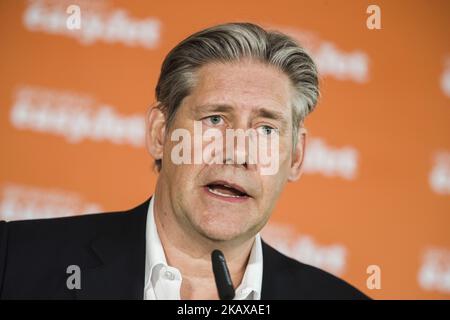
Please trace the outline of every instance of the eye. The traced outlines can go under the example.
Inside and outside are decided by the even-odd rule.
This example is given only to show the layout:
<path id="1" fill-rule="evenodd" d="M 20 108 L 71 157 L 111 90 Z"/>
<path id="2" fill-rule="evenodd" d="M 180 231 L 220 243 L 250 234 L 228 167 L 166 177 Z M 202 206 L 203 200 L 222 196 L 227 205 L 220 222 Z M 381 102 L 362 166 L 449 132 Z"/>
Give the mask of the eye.
<path id="1" fill-rule="evenodd" d="M 223 120 L 221 116 L 217 115 L 214 115 L 207 117 L 203 119 L 206 123 L 208 125 L 217 126 L 223 123 Z"/>
<path id="2" fill-rule="evenodd" d="M 258 133 L 265 135 L 271 135 L 277 132 L 279 130 L 277 129 L 267 125 L 262 125 L 257 128 Z"/>

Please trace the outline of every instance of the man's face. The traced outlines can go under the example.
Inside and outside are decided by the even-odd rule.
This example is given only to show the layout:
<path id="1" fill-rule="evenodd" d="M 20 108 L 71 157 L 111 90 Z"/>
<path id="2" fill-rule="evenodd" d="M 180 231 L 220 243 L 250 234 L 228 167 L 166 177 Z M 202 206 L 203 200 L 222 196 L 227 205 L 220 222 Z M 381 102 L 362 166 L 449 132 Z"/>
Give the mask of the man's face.
<path id="1" fill-rule="evenodd" d="M 178 222 L 207 238 L 215 241 L 245 239 L 252 237 L 265 225 L 285 184 L 288 179 L 292 163 L 293 134 L 291 101 L 292 89 L 289 77 L 275 68 L 251 60 L 232 63 L 210 63 L 198 69 L 196 85 L 191 94 L 184 99 L 177 112 L 164 141 L 160 179 L 164 179 L 164 192 L 168 192 L 172 208 Z M 223 132 L 225 142 L 225 129 L 254 129 L 260 134 L 278 134 L 279 147 L 274 151 L 279 153 L 279 167 L 275 174 L 261 175 L 258 164 L 205 164 L 175 164 L 171 157 L 172 149 L 180 142 L 169 139 L 173 131 L 182 128 L 188 130 L 194 140 L 194 121 L 200 122 L 203 132 L 210 128 L 214 128 Z M 235 148 L 236 153 L 243 150 Z M 270 128 L 277 129 L 275 133 Z"/>

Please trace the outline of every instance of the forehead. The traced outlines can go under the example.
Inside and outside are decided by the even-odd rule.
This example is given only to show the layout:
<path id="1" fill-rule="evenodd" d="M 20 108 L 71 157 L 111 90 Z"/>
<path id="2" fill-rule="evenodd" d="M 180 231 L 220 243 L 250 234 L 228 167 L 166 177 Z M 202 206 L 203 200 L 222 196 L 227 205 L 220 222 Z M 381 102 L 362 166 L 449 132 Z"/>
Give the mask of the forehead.
<path id="1" fill-rule="evenodd" d="M 187 100 L 193 105 L 216 104 L 225 104 L 234 106 L 236 108 L 249 110 L 261 107 L 268 108 L 274 108 L 284 112 L 289 112 L 292 92 L 292 86 L 290 80 L 286 74 L 273 66 L 268 65 L 258 62 L 246 60 L 246 61 L 222 63 L 210 63 L 203 66 L 196 72 L 196 84 Z"/>

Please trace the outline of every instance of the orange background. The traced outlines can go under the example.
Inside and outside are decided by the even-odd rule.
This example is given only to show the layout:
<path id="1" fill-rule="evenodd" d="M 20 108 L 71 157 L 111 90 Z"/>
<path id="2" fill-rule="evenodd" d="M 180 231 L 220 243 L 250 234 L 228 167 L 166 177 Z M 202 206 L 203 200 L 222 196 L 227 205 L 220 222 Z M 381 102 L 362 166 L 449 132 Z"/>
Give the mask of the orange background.
<path id="1" fill-rule="evenodd" d="M 367 79 L 361 81 L 327 72 L 321 75 L 322 96 L 317 108 L 306 121 L 310 139 L 321 139 L 330 151 L 349 147 L 357 153 L 357 165 L 353 179 L 306 170 L 300 181 L 287 187 L 269 224 L 291 232 L 292 242 L 305 235 L 314 241 L 317 251 L 338 245 L 345 249 L 345 267 L 337 274 L 374 298 L 400 299 L 431 298 L 448 299 L 450 295 L 450 94 L 449 90 L 450 64 L 450 2 L 446 1 L 232 1 L 63 1 L 0 1 L 0 151 L 0 219 L 12 220 L 85 213 L 90 212 L 88 204 L 96 204 L 103 211 L 127 209 L 139 204 L 151 195 L 157 177 L 152 168 L 153 162 L 144 147 L 85 138 L 73 144 L 60 134 L 15 125 L 11 119 L 19 94 L 24 87 L 30 87 L 45 100 L 45 89 L 57 94 L 72 92 L 77 97 L 85 96 L 95 101 L 87 107 L 94 111 L 107 104 L 121 117 L 144 116 L 147 106 L 154 102 L 154 90 L 162 61 L 170 49 L 191 33 L 211 25 L 232 21 L 249 21 L 288 32 L 306 41 L 313 55 L 325 43 L 331 43 L 344 57 L 360 51 L 367 59 Z M 158 43 L 151 48 L 122 41 L 111 43 L 100 38 L 87 44 L 66 33 L 50 32 L 43 27 L 32 29 L 26 27 L 24 17 L 32 5 L 47 8 L 61 7 L 60 13 L 70 4 L 80 4 L 82 19 L 87 11 L 106 16 L 116 10 L 123 10 L 132 22 L 154 18 L 160 23 Z M 381 30 L 368 30 L 366 8 L 375 3 L 381 8 Z M 381 289 L 368 289 L 366 267 L 377 264 L 381 270 Z M 45 211 L 46 200 L 64 207 L 65 197 L 74 199 L 76 210 L 63 212 Z M 425 265 L 429 278 L 428 286 L 420 285 L 419 276 Z M 434 171 L 441 186 L 438 193 L 429 181 Z M 26 217 L 18 208 L 26 208 L 32 201 L 32 209 Z M 46 199 L 48 194 L 64 194 L 61 199 Z M 277 236 L 268 243 L 280 244 L 284 238 Z"/>

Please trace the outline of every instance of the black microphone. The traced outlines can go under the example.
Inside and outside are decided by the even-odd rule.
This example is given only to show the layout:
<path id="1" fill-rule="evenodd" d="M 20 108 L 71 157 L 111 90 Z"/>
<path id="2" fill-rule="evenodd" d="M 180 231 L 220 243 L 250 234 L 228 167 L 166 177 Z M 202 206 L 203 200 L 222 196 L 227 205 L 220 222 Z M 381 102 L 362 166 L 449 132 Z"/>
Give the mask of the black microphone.
<path id="1" fill-rule="evenodd" d="M 214 275 L 219 297 L 222 300 L 231 300 L 235 297 L 235 292 L 232 281 L 225 259 L 224 254 L 219 250 L 214 250 L 211 254 L 212 266 Z"/>

